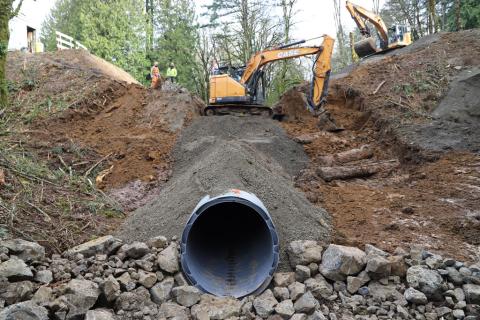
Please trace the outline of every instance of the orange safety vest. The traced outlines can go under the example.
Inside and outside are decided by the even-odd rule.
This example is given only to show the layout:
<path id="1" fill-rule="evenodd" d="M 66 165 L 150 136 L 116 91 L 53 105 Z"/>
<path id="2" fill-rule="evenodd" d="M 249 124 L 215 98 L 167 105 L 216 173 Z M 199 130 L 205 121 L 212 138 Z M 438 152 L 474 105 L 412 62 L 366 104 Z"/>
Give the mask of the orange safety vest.
<path id="1" fill-rule="evenodd" d="M 155 89 L 159 87 L 160 81 L 159 82 L 160 76 L 160 72 L 158 67 L 157 66 L 153 66 L 155 67 L 152 67 L 151 72 L 152 79 L 151 80 L 151 88 Z"/>

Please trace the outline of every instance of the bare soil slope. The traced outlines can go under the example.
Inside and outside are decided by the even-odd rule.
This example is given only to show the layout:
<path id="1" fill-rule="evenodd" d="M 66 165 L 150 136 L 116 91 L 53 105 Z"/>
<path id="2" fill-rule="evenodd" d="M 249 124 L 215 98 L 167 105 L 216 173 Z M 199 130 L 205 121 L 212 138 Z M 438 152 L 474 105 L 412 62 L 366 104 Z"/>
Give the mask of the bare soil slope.
<path id="1" fill-rule="evenodd" d="M 319 132 L 314 118 L 290 119 L 283 124 L 289 134 L 302 144 L 312 160 L 310 167 L 297 177 L 297 186 L 306 192 L 309 200 L 322 206 L 332 215 L 337 241 L 357 245 L 372 243 L 392 252 L 398 246 L 407 247 L 414 243 L 419 243 L 434 250 L 459 258 L 478 259 L 480 239 L 480 162 L 479 149 L 480 133 L 477 111 L 480 92 L 476 86 L 476 69 L 480 64 L 480 29 L 465 32 L 436 35 L 400 52 L 366 62 L 356 67 L 347 75 L 332 81 L 327 108 L 339 125 L 347 130 L 337 133 Z M 326 182 L 322 177 L 325 169 L 333 166 L 336 171 L 379 166 L 385 168 L 374 173 L 336 179 Z M 367 157 L 354 159 L 349 162 L 338 162 L 341 155 L 366 146 L 373 152 Z M 292 100 L 298 93 L 289 91 L 282 100 L 286 102 L 285 109 L 294 100 L 293 111 L 305 102 L 301 99 Z M 304 92 L 304 87 L 294 90 Z"/>
<path id="2" fill-rule="evenodd" d="M 132 210 L 140 205 L 145 197 L 168 180 L 171 172 L 171 152 L 178 133 L 193 119 L 198 116 L 203 103 L 182 88 L 175 87 L 168 91 L 146 89 L 136 83 L 132 77 L 122 70 L 83 51 L 74 50 L 34 55 L 15 52 L 8 56 L 7 71 L 13 106 L 0 112 L 1 147 L 8 151 L 0 160 L 0 170 L 6 177 L 5 183 L 0 183 L 0 193 L 6 205 L 0 206 L 1 225 L 7 227 L 5 232 L 0 227 L 0 233 L 40 241 L 50 249 L 58 251 L 96 236 L 110 232 L 117 224 L 122 212 Z M 24 181 L 25 177 L 31 180 L 27 187 Z"/>

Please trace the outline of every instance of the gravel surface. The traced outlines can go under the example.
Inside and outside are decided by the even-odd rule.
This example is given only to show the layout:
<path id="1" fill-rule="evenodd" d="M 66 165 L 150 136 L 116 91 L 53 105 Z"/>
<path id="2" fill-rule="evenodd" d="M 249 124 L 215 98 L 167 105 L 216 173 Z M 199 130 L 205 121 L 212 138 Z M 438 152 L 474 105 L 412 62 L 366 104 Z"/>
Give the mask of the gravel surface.
<path id="1" fill-rule="evenodd" d="M 155 200 L 134 212 L 126 221 L 117 234 L 123 239 L 144 241 L 156 235 L 180 236 L 184 225 L 198 201 L 206 195 L 214 196 L 233 188 L 244 190 L 256 194 L 267 207 L 276 225 L 280 238 L 282 253 L 280 268 L 287 268 L 285 252 L 286 244 L 295 239 L 311 239 L 326 243 L 330 240 L 330 217 L 324 209 L 314 206 L 305 198 L 304 194 L 294 188 L 292 177 L 306 166 L 308 159 L 301 146 L 289 139 L 276 122 L 258 117 L 246 118 L 226 116 L 196 119 L 191 126 L 184 130 L 175 148 L 174 154 L 175 162 L 173 176 Z"/>

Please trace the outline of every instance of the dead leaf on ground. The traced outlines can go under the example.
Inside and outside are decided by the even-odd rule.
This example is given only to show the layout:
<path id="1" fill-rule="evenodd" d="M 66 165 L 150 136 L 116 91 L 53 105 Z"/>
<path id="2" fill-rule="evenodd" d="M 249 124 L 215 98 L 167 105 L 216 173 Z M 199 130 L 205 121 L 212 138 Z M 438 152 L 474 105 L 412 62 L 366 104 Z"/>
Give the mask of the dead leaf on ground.
<path id="1" fill-rule="evenodd" d="M 5 174 L 3 169 L 0 169 L 0 186 L 4 185 L 5 183 Z"/>

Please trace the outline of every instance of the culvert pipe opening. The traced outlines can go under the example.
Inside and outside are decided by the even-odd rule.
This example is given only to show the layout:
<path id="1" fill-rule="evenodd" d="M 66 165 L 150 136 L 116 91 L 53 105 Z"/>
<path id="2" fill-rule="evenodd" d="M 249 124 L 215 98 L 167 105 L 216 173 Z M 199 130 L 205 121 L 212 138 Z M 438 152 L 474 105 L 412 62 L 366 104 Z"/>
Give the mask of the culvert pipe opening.
<path id="1" fill-rule="evenodd" d="M 279 251 L 278 238 L 273 222 L 267 210 L 258 198 L 254 195 L 246 192 L 236 190 L 214 198 L 206 197 L 200 201 L 187 223 L 182 236 L 181 251 L 182 268 L 186 276 L 191 283 L 203 291 L 219 296 L 232 296 L 237 298 L 262 291 L 269 284 L 278 264 Z"/>

